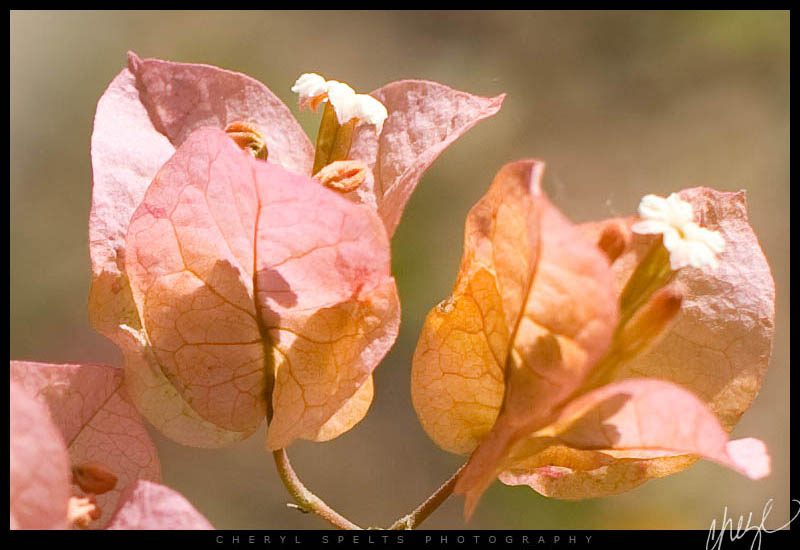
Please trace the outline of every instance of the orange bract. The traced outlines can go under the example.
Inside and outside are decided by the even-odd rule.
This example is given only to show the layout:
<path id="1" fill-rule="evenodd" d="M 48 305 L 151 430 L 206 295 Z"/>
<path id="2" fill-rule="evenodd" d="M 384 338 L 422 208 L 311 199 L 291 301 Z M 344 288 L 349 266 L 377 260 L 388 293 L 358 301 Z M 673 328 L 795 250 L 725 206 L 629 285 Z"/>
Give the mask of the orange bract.
<path id="1" fill-rule="evenodd" d="M 762 442 L 750 439 L 728 442 L 727 433 L 758 390 L 769 357 L 774 299 L 771 274 L 746 219 L 741 196 L 702 189 L 683 192 L 700 213 L 702 225 L 721 231 L 728 244 L 719 269 L 711 274 L 688 268 L 678 273 L 678 283 L 685 293 L 684 307 L 660 344 L 624 364 L 609 383 L 591 391 L 586 378 L 606 355 L 619 317 L 619 291 L 654 238 L 629 235 L 625 219 L 611 223 L 620 237 L 609 243 L 607 222 L 581 227 L 572 226 L 548 201 L 539 187 L 542 164 L 524 160 L 502 168 L 486 195 L 472 208 L 466 223 L 464 255 L 452 297 L 433 309 L 426 320 L 414 359 L 411 384 L 415 408 L 426 431 L 444 450 L 472 454 L 454 490 L 467 496 L 466 512 L 469 517 L 483 491 L 497 477 L 509 484 L 526 484 L 551 497 L 580 498 L 626 491 L 644 481 L 683 469 L 701 455 L 756 479 L 769 473 L 769 460 Z M 683 402 L 677 413 L 671 404 Z"/>
<path id="2" fill-rule="evenodd" d="M 471 211 L 466 222 L 464 257 L 451 301 L 457 304 L 470 299 L 476 304 L 471 315 L 457 313 L 443 318 L 440 311 L 432 312 L 425 325 L 413 366 L 413 389 L 415 408 L 435 441 L 460 432 L 470 433 L 470 441 L 447 441 L 449 448 L 462 451 L 482 440 L 456 486 L 456 492 L 467 493 L 470 508 L 497 473 L 510 446 L 550 420 L 554 407 L 569 396 L 608 347 L 618 315 L 612 276 L 607 259 L 593 243 L 585 239 L 549 202 L 539 187 L 544 165 L 535 161 L 521 161 L 502 168 L 486 195 Z M 445 403 L 436 393 L 442 390 L 449 394 L 485 394 L 485 385 L 491 386 L 495 399 L 484 408 L 480 434 L 470 422 L 463 399 Z M 491 344 L 492 354 L 474 354 L 472 342 L 478 338 Z M 490 367 L 471 367 L 468 363 L 489 359 Z M 477 272 L 483 274 L 480 286 L 468 284 Z M 443 373 L 448 374 L 451 383 L 442 388 Z M 461 357 L 451 352 L 462 349 Z"/>

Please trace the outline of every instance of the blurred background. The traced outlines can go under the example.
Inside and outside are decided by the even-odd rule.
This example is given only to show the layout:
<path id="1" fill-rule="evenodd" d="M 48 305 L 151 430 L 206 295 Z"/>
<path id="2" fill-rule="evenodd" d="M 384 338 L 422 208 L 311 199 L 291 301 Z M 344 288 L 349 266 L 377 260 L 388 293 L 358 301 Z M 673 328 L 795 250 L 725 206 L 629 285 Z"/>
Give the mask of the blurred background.
<path id="1" fill-rule="evenodd" d="M 478 125 L 444 153 L 428 171 L 409 204 L 393 243 L 394 267 L 403 306 L 401 337 L 376 374 L 376 397 L 367 418 L 344 436 L 325 444 L 297 443 L 290 450 L 296 468 L 309 487 L 341 512 L 362 525 L 386 525 L 425 499 L 463 460 L 439 449 L 426 437 L 410 404 L 410 359 L 426 312 L 450 292 L 460 257 L 464 217 L 503 163 L 531 155 L 548 161 L 547 189 L 556 204 L 576 222 L 634 212 L 643 193 L 667 193 L 694 185 L 748 191 L 751 220 L 771 264 L 777 285 L 777 325 L 772 366 L 758 399 L 733 434 L 764 438 L 773 456 L 773 475 L 757 483 L 708 462 L 620 496 L 577 502 L 549 500 L 524 487 L 492 486 L 468 526 L 461 519 L 462 500 L 454 497 L 423 525 L 428 528 L 593 529 L 615 528 L 707 529 L 713 517 L 752 512 L 757 519 L 767 499 L 776 499 L 768 526 L 782 525 L 789 517 L 789 12 L 423 12 L 69 12 L 11 12 L 11 357 L 54 362 L 122 362 L 114 346 L 89 328 L 86 307 L 90 276 L 87 231 L 91 186 L 89 143 L 95 104 L 112 78 L 124 67 L 129 48 L 142 56 L 211 64 L 253 75 L 294 108 L 293 81 L 303 72 L 319 72 L 364 92 L 402 78 L 432 79 L 480 95 L 509 94 L 500 114 Z M 263 432 L 224 450 L 199 450 L 180 446 L 152 432 L 161 453 L 164 482 L 183 493 L 217 528 L 325 528 L 321 520 L 285 508 L 288 498 L 263 447 Z M 305 111 L 297 116 L 312 138 L 318 117 Z"/>

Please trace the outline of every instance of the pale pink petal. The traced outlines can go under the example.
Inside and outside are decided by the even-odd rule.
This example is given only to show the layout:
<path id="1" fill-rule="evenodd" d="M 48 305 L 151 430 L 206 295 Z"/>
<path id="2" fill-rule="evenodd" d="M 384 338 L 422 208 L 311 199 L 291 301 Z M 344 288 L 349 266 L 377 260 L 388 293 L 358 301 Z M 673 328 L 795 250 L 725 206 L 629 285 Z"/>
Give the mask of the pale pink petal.
<path id="1" fill-rule="evenodd" d="M 762 478 L 769 473 L 769 459 L 763 443 L 752 439 L 729 442 L 727 433 L 716 417 L 698 397 L 673 383 L 651 379 L 629 379 L 607 385 L 580 397 L 566 407 L 552 428 L 545 430 L 567 446 L 587 450 L 600 450 L 609 449 L 639 451 L 645 450 L 666 451 L 671 453 L 696 455 L 726 466 L 754 479 Z"/>
<path id="2" fill-rule="evenodd" d="M 647 379 L 630 379 L 598 389 L 578 399 L 564 410 L 558 422 L 518 446 L 499 478 L 507 485 L 526 485 L 546 496 L 564 499 L 579 499 L 600 497 L 625 492 L 649 480 L 670 475 L 690 467 L 701 457 L 716 461 L 756 480 L 770 474 L 770 458 L 762 441 L 750 438 L 728 441 L 727 435 L 715 417 L 693 394 L 669 382 Z"/>
<path id="3" fill-rule="evenodd" d="M 719 232 L 725 241 L 725 247 L 719 258 L 719 266 L 715 269 L 684 268 L 678 272 L 676 280 L 685 291 L 683 305 L 672 329 L 651 351 L 626 365 L 620 373 L 620 378 L 649 377 L 669 380 L 689 389 L 707 403 L 726 429 L 732 429 L 757 395 L 769 364 L 774 330 L 774 310 L 775 294 L 774 281 L 767 261 L 747 217 L 745 192 L 723 192 L 701 187 L 680 191 L 680 197 L 693 205 L 696 219 L 702 226 Z M 653 237 L 634 235 L 632 247 L 612 265 L 620 288 L 626 283 L 637 263 L 653 243 Z M 583 230 L 595 238 L 604 222 L 582 225 Z M 635 219 L 621 220 L 630 225 Z"/>
<path id="4" fill-rule="evenodd" d="M 234 121 L 248 122 L 257 126 L 263 134 L 269 151 L 269 161 L 301 173 L 310 173 L 314 148 L 288 108 L 264 85 L 248 76 L 208 65 L 177 63 L 153 59 L 142 59 L 130 52 L 128 67 L 115 78 L 98 103 L 92 138 L 93 193 L 90 220 L 90 247 L 93 269 L 93 283 L 90 298 L 90 314 L 95 328 L 118 342 L 126 337 L 120 331 L 119 324 L 140 328 L 124 272 L 125 240 L 129 221 L 156 172 L 193 130 L 207 126 L 222 128 Z"/>
<path id="5" fill-rule="evenodd" d="M 350 156 L 365 162 L 373 169 L 374 181 L 360 190 L 360 202 L 376 205 L 390 236 L 394 233 L 406 204 L 425 171 L 446 148 L 480 121 L 498 113 L 505 95 L 488 98 L 462 92 L 434 82 L 414 80 L 403 80 L 391 83 L 370 93 L 385 105 L 389 114 L 379 138 L 371 126 L 361 126 L 356 134 Z"/>
<path id="6" fill-rule="evenodd" d="M 108 525 L 107 530 L 214 530 L 213 526 L 180 494 L 165 486 L 155 483 L 139 480 L 131 484 L 124 493 L 120 501 L 120 506 Z"/>
<path id="7" fill-rule="evenodd" d="M 736 464 L 741 466 L 743 474 L 752 479 L 760 479 L 770 474 L 771 470 L 771 460 L 766 446 L 763 441 L 753 438 L 745 438 L 729 441 L 726 446 L 726 453 L 732 460 Z"/>
<path id="8" fill-rule="evenodd" d="M 122 370 L 105 365 L 61 365 L 29 362 L 11 361 L 11 378 L 47 404 L 52 418 L 68 448 L 71 465 L 76 466 L 91 462 L 100 463 L 118 478 L 116 488 L 97 497 L 97 503 L 105 513 L 93 527 L 101 527 L 115 508 L 121 491 L 127 484 L 137 479 L 160 480 L 160 466 L 155 448 L 136 410 L 130 402 L 124 387 Z"/>
<path id="9" fill-rule="evenodd" d="M 12 529 L 67 529 L 67 503 L 70 496 L 70 470 L 69 459 L 63 439 L 50 417 L 47 407 L 28 393 L 13 377 L 10 383 L 10 509 Z"/>
<path id="10" fill-rule="evenodd" d="M 156 129 L 141 99 L 135 76 L 125 68 L 114 79 L 98 102 L 91 141 L 92 173 L 92 201 L 89 222 L 89 245 L 92 264 L 92 283 L 89 300 L 90 320 L 95 328 L 108 337 L 117 340 L 120 325 L 138 326 L 139 322 L 124 272 L 125 252 L 125 238 L 130 218 L 160 166 L 173 154 L 174 148 L 170 140 Z"/>
<path id="11" fill-rule="evenodd" d="M 128 69 L 135 77 L 141 100 L 156 128 L 177 148 L 196 129 L 209 126 L 224 129 L 227 124 L 237 121 L 252 123 L 261 130 L 269 151 L 269 161 L 297 173 L 310 174 L 313 158 L 313 146 L 288 107 L 262 83 L 246 75 L 208 65 L 170 62 L 157 59 L 142 59 L 130 52 Z"/>
<path id="12" fill-rule="evenodd" d="M 683 306 L 671 331 L 649 352 L 623 367 L 619 378 L 648 377 L 669 380 L 691 391 L 707 405 L 727 431 L 733 428 L 757 394 L 769 363 L 774 326 L 774 283 L 768 265 L 747 217 L 745 193 L 722 192 L 707 188 L 694 188 L 680 192 L 680 198 L 692 203 L 697 223 L 723 235 L 725 246 L 715 270 L 685 268 L 678 272 L 677 281 L 685 291 Z M 558 498 L 584 498 L 619 493 L 653 478 L 675 473 L 690 466 L 696 460 L 684 457 L 636 459 L 632 454 L 625 460 L 591 470 L 562 470 L 558 478 L 532 474 L 530 485 L 543 494 Z M 634 235 L 632 247 L 613 264 L 620 289 L 625 284 L 636 264 L 654 242 L 652 237 Z M 606 221 L 581 226 L 595 241 Z M 524 467 L 514 469 L 516 474 L 524 476 Z M 634 218 L 622 220 L 627 226 L 635 222 Z"/>
<path id="13" fill-rule="evenodd" d="M 220 130 L 207 128 L 193 133 L 159 172 L 131 223 L 128 239 L 128 274 L 145 330 L 138 336 L 151 364 L 130 365 L 129 378 L 133 395 L 144 414 L 167 435 L 183 443 L 198 446 L 218 446 L 253 433 L 268 411 L 266 397 L 272 389 L 273 420 L 269 430 L 270 446 L 286 446 L 297 437 L 316 439 L 323 425 L 353 397 L 394 341 L 400 317 L 395 286 L 390 274 L 388 239 L 377 216 L 307 178 L 254 159 L 242 151 Z M 364 407 L 354 407 L 354 413 L 363 413 Z M 342 418 L 337 425 L 353 425 Z"/>
<path id="14" fill-rule="evenodd" d="M 696 220 L 704 227 L 720 232 L 725 241 L 725 249 L 719 257 L 719 266 L 714 270 L 689 268 L 680 270 L 676 279 L 685 291 L 685 298 L 679 315 L 669 334 L 648 354 L 632 362 L 624 368 L 621 377 L 645 376 L 670 380 L 691 390 L 707 403 L 726 429 L 731 430 L 757 394 L 769 364 L 773 339 L 775 289 L 770 269 L 748 219 L 744 192 L 733 193 L 716 191 L 708 188 L 693 188 L 681 192 L 679 196 L 693 205 Z M 623 270 L 633 258 L 627 255 L 619 263 Z"/>

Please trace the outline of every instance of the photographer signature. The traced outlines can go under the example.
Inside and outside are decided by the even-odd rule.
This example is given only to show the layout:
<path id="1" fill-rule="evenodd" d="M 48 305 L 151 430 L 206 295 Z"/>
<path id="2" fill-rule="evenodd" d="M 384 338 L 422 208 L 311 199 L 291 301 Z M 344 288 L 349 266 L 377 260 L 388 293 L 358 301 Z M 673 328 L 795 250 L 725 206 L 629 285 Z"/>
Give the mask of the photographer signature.
<path id="1" fill-rule="evenodd" d="M 734 530 L 734 521 L 732 517 L 728 517 L 728 506 L 725 507 L 721 525 L 717 532 L 717 519 L 712 519 L 706 543 L 706 550 L 722 550 L 722 545 L 727 530 L 729 541 L 734 542 L 743 538 L 749 533 L 753 533 L 753 539 L 749 550 L 760 550 L 762 533 L 772 533 L 787 528 L 800 514 L 800 509 L 783 525 L 773 529 L 768 528 L 764 525 L 773 507 L 774 499 L 769 499 L 764 506 L 760 523 L 754 525 L 752 512 L 748 514 L 746 524 L 743 513 L 739 517 Z M 791 503 L 800 505 L 800 500 L 792 499 Z"/>

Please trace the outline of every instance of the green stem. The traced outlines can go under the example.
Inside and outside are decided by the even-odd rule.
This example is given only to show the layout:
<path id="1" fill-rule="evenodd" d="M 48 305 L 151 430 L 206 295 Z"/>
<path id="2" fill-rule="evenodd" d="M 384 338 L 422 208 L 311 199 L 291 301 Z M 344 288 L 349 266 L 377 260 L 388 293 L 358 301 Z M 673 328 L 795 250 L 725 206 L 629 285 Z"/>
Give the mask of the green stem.
<path id="1" fill-rule="evenodd" d="M 362 528 L 346 519 L 331 508 L 322 500 L 304 486 L 292 467 L 285 449 L 280 449 L 272 452 L 279 475 L 285 486 L 298 505 L 301 511 L 314 513 L 338 529 L 349 530 L 361 530 Z"/>
<path id="2" fill-rule="evenodd" d="M 451 496 L 458 480 L 459 476 L 466 466 L 465 463 L 438 489 L 412 512 L 394 522 L 389 528 L 389 530 L 407 530 L 414 529 L 420 524 Z"/>

